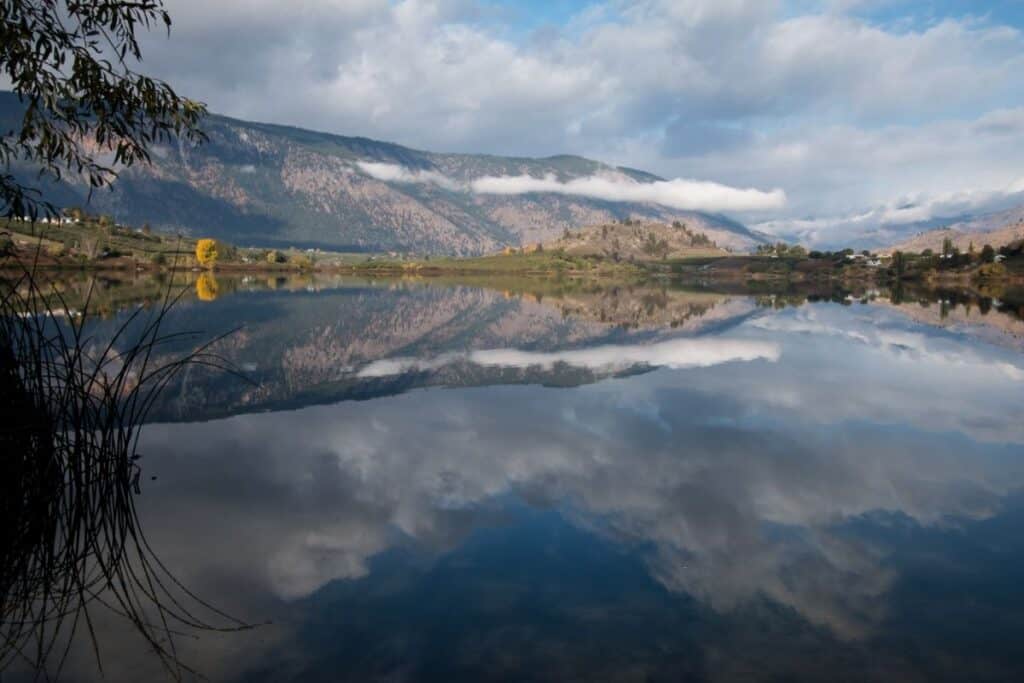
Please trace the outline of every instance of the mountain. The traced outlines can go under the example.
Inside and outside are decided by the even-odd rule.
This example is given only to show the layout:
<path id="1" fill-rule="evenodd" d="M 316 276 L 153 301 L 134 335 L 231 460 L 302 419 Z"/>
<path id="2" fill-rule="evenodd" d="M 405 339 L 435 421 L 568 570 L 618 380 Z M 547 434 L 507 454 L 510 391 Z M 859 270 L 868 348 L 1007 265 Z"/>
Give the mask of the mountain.
<path id="1" fill-rule="evenodd" d="M 154 148 L 152 164 L 123 169 L 110 190 L 95 191 L 88 206 L 91 212 L 111 214 L 120 222 L 213 237 L 249 246 L 316 246 L 335 249 L 390 250 L 467 255 L 493 252 L 507 246 L 547 241 L 570 229 L 627 218 L 664 222 L 681 221 L 726 248 L 747 249 L 763 239 L 740 224 L 722 216 L 676 210 L 653 204 L 615 202 L 549 193 L 506 195 L 470 192 L 468 184 L 482 177 L 529 175 L 539 179 L 551 174 L 562 181 L 595 175 L 639 182 L 659 181 L 657 176 L 633 169 L 609 166 L 583 157 L 561 155 L 536 159 L 486 155 L 433 153 L 359 137 L 349 137 L 211 115 L 202 124 L 210 140 L 199 147 L 182 143 Z M 46 196 L 58 206 L 86 205 L 88 186 L 75 180 L 46 186 Z M 14 130 L 22 105 L 12 93 L 0 93 L 0 123 L 3 131 Z M 33 182 L 30 169 L 22 169 L 27 181 Z"/>
<path id="2" fill-rule="evenodd" d="M 989 242 L 994 246 L 1007 243 L 997 234 L 1000 230 L 1024 223 L 1024 203 L 997 211 L 931 218 L 927 220 L 883 226 L 865 233 L 851 244 L 858 249 L 862 247 L 870 249 L 883 248 L 910 250 L 910 245 L 925 245 L 919 249 L 911 249 L 916 252 L 926 248 L 935 249 L 934 243 L 937 238 L 940 249 L 944 238 L 949 237 L 956 239 L 960 236 L 967 236 L 965 245 L 973 241 L 977 246 Z M 993 235 L 987 238 L 980 237 L 985 232 Z"/>
<path id="3" fill-rule="evenodd" d="M 999 247 L 1024 238 L 1024 205 L 1003 211 L 974 216 L 963 217 L 939 228 L 919 232 L 912 237 L 892 246 L 892 250 L 915 252 L 931 249 L 937 252 L 941 251 L 945 239 L 951 239 L 954 245 L 962 251 L 967 251 L 972 243 L 978 250 L 985 244 Z"/>
<path id="4" fill-rule="evenodd" d="M 1024 238 L 1024 223 L 1016 223 L 999 229 L 982 232 L 965 232 L 952 227 L 933 230 L 918 234 L 912 238 L 892 247 L 892 251 L 919 252 L 929 249 L 937 253 L 941 252 L 945 240 L 950 239 L 955 247 L 963 252 L 967 252 L 972 244 L 979 251 L 986 243 L 997 248 Z"/>

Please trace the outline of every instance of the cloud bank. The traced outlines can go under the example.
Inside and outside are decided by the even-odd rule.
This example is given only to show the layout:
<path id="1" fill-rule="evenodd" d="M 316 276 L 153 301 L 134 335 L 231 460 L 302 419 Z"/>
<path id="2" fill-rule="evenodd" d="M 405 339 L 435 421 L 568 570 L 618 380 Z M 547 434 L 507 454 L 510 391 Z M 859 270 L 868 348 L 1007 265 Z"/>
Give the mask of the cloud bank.
<path id="1" fill-rule="evenodd" d="M 763 211 L 782 208 L 786 201 L 785 193 L 780 188 L 769 191 L 736 188 L 712 182 L 682 179 L 648 182 L 639 182 L 623 175 L 594 175 L 560 181 L 552 173 L 540 178 L 529 175 L 503 176 L 485 176 L 463 184 L 437 171 L 425 169 L 412 169 L 392 163 L 358 161 L 356 166 L 370 177 L 387 182 L 418 184 L 432 184 L 453 191 L 467 191 L 483 195 L 518 195 L 534 193 L 550 193 L 590 198 L 610 202 L 652 203 L 680 210 L 727 212 Z"/>
<path id="2" fill-rule="evenodd" d="M 355 163 L 358 168 L 373 178 L 387 182 L 418 184 L 434 184 L 449 190 L 460 190 L 464 188 L 461 184 L 437 171 L 422 169 L 410 169 L 400 165 L 380 162 L 372 162 L 360 161 Z"/>
<path id="3" fill-rule="evenodd" d="M 725 211 L 762 211 L 782 208 L 786 202 L 786 195 L 780 188 L 769 191 L 735 188 L 712 182 L 681 179 L 644 183 L 625 178 L 612 178 L 601 176 L 589 176 L 560 182 L 553 174 L 542 178 L 525 175 L 513 176 L 488 176 L 472 181 L 472 190 L 480 194 L 517 195 L 531 193 L 554 193 L 617 202 L 648 202 L 682 210 Z"/>

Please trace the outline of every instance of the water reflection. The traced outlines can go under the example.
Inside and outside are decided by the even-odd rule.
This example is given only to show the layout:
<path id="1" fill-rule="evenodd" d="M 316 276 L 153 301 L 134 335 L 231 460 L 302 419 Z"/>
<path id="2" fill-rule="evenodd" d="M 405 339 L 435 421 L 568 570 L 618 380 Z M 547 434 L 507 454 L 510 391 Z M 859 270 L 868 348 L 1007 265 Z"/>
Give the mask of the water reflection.
<path id="1" fill-rule="evenodd" d="M 239 292 L 213 301 L 187 302 L 175 309 L 169 322 L 178 329 L 221 331 L 240 328 L 214 348 L 256 382 L 252 385 L 196 368 L 166 393 L 152 414 L 159 420 L 204 419 L 219 415 L 387 395 L 425 386 L 472 386 L 529 382 L 569 386 L 668 364 L 703 364 L 734 356 L 749 358 L 773 355 L 773 350 L 763 345 L 726 347 L 688 339 L 703 330 L 724 328 L 757 311 L 757 305 L 747 297 L 666 289 L 626 288 L 554 290 L 518 295 L 510 291 L 404 283 L 343 282 L 319 292 L 285 291 Z"/>
<path id="2" fill-rule="evenodd" d="M 202 422 L 150 424 L 141 447 L 148 476 L 142 511 L 150 540 L 177 577 L 242 619 L 275 621 L 257 634 L 187 643 L 183 654 L 207 675 L 222 680 L 749 679 L 1015 680 L 1023 669 L 1011 635 L 1020 632 L 1024 593 L 1020 588 L 1024 426 L 1019 419 L 1024 363 L 1010 332 L 991 345 L 970 326 L 923 321 L 886 296 L 838 297 L 847 306 L 790 297 L 637 289 L 649 301 L 664 296 L 646 321 L 628 290 L 519 296 L 499 290 L 357 283 L 316 293 L 239 293 L 181 309 L 179 323 L 247 324 L 222 350 L 261 382 L 256 390 L 197 372 L 178 387 L 163 416 L 227 416 Z M 145 678 L 148 663 L 123 634 L 124 653 L 108 676 L 118 681 Z"/>

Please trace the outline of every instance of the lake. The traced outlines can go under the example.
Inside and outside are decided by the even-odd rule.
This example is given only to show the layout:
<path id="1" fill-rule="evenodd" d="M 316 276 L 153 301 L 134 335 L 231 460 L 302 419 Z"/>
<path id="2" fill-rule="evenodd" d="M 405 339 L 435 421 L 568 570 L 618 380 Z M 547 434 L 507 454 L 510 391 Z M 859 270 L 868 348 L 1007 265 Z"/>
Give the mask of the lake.
<path id="1" fill-rule="evenodd" d="M 1024 676 L 1024 420 L 1024 309 L 1004 298 L 974 299 L 954 293 L 768 293 L 666 285 L 602 286 L 573 283 L 249 279 L 202 283 L 169 313 L 166 329 L 228 335 L 213 347 L 245 377 L 196 366 L 177 378 L 153 407 L 139 446 L 143 476 L 137 506 L 150 546 L 179 582 L 222 613 L 260 626 L 240 632 L 184 631 L 175 641 L 182 661 L 214 681 L 304 681 L 1021 680 Z M 117 681 L 153 680 L 165 675 L 130 625 L 105 612 L 96 618 L 105 677 Z M 96 323 L 100 339 L 141 293 L 124 283 L 103 289 L 112 318 Z M 67 680 L 98 679 L 92 650 L 78 642 L 62 672 Z"/>

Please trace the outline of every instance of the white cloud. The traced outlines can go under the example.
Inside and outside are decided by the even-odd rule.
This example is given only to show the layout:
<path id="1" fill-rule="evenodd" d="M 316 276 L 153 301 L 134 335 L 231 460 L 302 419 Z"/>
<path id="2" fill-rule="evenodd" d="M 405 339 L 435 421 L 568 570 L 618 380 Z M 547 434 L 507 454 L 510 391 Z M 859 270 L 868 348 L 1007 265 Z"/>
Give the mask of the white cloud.
<path id="1" fill-rule="evenodd" d="M 397 164 L 360 161 L 356 164 L 361 170 L 374 178 L 388 182 L 422 184 L 432 184 L 454 191 L 471 191 L 478 194 L 513 195 L 532 193 L 552 193 L 587 197 L 612 202 L 634 202 L 653 203 L 676 209 L 691 210 L 739 212 L 780 208 L 785 204 L 785 193 L 778 189 L 767 192 L 754 189 L 741 189 L 710 182 L 679 179 L 665 181 L 639 182 L 620 174 L 603 176 L 595 175 L 561 181 L 552 175 L 539 178 L 527 175 L 507 176 L 485 176 L 466 183 L 461 183 L 437 171 L 424 169 L 411 169 Z"/>
<path id="2" fill-rule="evenodd" d="M 562 25 L 528 36 L 501 23 L 489 8 L 467 0 L 423 0 L 302 3 L 296 7 L 267 2 L 168 0 L 175 27 L 170 41 L 156 35 L 146 43 L 147 66 L 221 113 L 388 140 L 432 150 L 531 155 L 575 153 L 676 178 L 700 178 L 731 187 L 783 188 L 787 201 L 783 207 L 780 195 L 715 195 L 715 204 L 757 206 L 764 214 L 755 220 L 855 215 L 903 196 L 942 195 L 970 187 L 993 191 L 1019 178 L 1024 142 L 1019 94 L 1024 88 L 1024 37 L 1018 28 L 975 16 L 873 23 L 854 14 L 864 2 L 791 3 L 736 0 L 646 0 L 592 5 Z M 710 188 L 692 188 L 676 183 L 671 195 L 704 197 Z"/>
<path id="3" fill-rule="evenodd" d="M 484 177 L 471 182 L 474 192 L 485 194 L 514 195 L 539 192 L 581 196 L 615 202 L 649 202 L 683 210 L 726 211 L 735 212 L 778 209 L 785 205 L 785 193 L 778 188 L 767 192 L 755 189 L 739 189 L 711 182 L 681 179 L 650 182 L 638 182 L 632 179 L 591 176 L 562 181 L 551 175 L 541 178 L 521 174 L 520 176 Z"/>
<path id="4" fill-rule="evenodd" d="M 455 191 L 465 189 L 462 185 L 452 179 L 437 171 L 422 169 L 410 169 L 396 164 L 360 161 L 356 164 L 361 170 L 374 178 L 388 182 L 423 184 L 434 184 L 446 189 Z"/>

